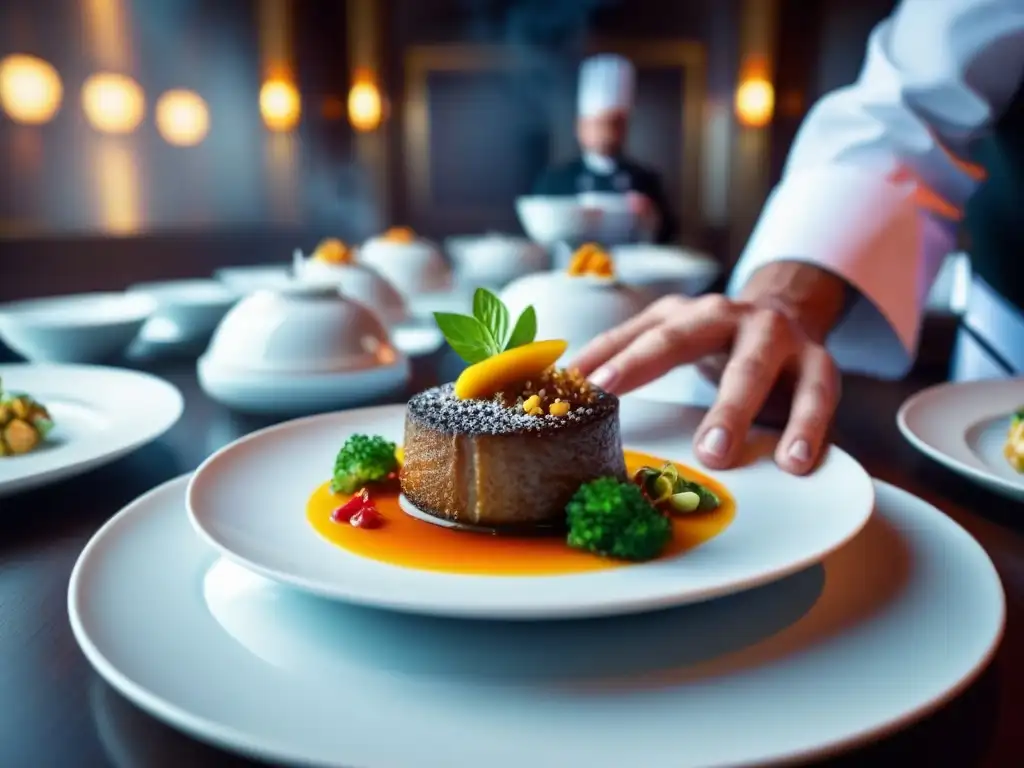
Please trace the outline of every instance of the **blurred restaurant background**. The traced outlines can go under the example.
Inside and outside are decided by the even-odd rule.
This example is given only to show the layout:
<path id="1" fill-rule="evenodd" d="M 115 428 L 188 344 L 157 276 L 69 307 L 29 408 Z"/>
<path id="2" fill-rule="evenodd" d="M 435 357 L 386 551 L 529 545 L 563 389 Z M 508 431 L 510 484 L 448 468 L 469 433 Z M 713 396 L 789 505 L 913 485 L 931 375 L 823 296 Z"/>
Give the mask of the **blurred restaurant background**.
<path id="1" fill-rule="evenodd" d="M 139 281 L 205 275 L 222 266 L 286 261 L 294 247 L 312 248 L 324 235 L 357 242 L 397 224 L 430 238 L 489 232 L 521 233 L 514 206 L 543 168 L 575 154 L 574 120 L 577 66 L 590 52 L 613 51 L 630 57 L 639 71 L 629 154 L 660 172 L 680 224 L 680 241 L 729 266 L 736 259 L 770 188 L 777 181 L 799 122 L 820 94 L 856 79 L 869 29 L 893 8 L 892 0 L 450 0 L 4 0 L 0 22 L 0 300 L 73 291 L 118 289 Z"/>

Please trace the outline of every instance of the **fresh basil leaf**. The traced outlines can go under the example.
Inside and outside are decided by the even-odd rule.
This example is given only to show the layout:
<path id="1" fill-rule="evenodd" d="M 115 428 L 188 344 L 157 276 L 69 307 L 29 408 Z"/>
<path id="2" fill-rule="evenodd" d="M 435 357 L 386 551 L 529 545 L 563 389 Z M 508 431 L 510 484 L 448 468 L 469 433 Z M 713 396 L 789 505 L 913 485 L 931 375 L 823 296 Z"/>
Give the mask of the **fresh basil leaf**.
<path id="1" fill-rule="evenodd" d="M 499 351 L 503 349 L 508 339 L 510 322 L 510 316 L 508 310 L 502 301 L 494 294 L 483 288 L 476 288 L 473 299 L 473 316 L 485 326 L 493 339 L 495 348 Z"/>
<path id="2" fill-rule="evenodd" d="M 537 330 L 537 323 L 535 310 L 532 305 L 526 308 L 520 315 L 504 348 L 506 350 L 525 345 L 534 341 Z"/>
<path id="3" fill-rule="evenodd" d="M 466 362 L 471 365 L 488 358 L 498 352 L 493 341 L 490 331 L 477 318 L 451 313 L 434 312 L 434 316 L 438 326 L 447 341 L 454 351 Z"/>

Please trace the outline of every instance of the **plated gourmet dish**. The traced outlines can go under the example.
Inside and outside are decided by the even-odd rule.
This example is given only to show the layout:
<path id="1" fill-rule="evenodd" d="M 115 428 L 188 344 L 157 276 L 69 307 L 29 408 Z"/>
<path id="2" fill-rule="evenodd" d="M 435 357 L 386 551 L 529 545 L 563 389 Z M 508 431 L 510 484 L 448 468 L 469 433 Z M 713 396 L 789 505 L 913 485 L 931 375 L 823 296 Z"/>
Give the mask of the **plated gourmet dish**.
<path id="1" fill-rule="evenodd" d="M 494 574 L 555 573 L 586 571 L 649 560 L 686 550 L 724 530 L 735 513 L 729 492 L 710 478 L 668 460 L 623 450 L 617 397 L 590 384 L 576 372 L 555 366 L 567 344 L 560 340 L 535 341 L 536 319 L 531 306 L 513 322 L 507 308 L 490 292 L 478 288 L 471 316 L 437 313 L 436 320 L 452 347 L 469 365 L 456 381 L 414 395 L 407 404 L 403 447 L 378 436 L 361 434 L 349 437 L 336 456 L 332 479 L 314 492 L 307 507 L 308 520 L 321 535 L 351 552 L 378 560 L 425 569 Z"/>
<path id="2" fill-rule="evenodd" d="M 1024 405 L 1013 414 L 1004 447 L 1004 456 L 1016 472 L 1024 474 Z"/>
<path id="3" fill-rule="evenodd" d="M 26 454 L 40 447 L 53 427 L 54 423 L 46 407 L 28 394 L 5 391 L 0 381 L 0 457 L 6 457 Z"/>

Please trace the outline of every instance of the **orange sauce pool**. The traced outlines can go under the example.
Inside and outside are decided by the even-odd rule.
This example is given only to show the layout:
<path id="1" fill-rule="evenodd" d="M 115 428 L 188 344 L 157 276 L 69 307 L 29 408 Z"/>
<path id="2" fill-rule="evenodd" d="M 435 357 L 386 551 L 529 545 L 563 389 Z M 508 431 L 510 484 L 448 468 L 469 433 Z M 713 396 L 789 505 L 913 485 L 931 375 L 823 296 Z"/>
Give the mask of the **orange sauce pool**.
<path id="1" fill-rule="evenodd" d="M 631 563 L 601 557 L 569 548 L 563 536 L 505 536 L 455 530 L 413 518 L 400 509 L 397 492 L 376 494 L 372 496 L 377 509 L 385 519 L 384 525 L 376 529 L 362 529 L 331 520 L 331 513 L 350 497 L 331 493 L 328 481 L 315 490 L 307 504 L 307 520 L 323 538 L 353 554 L 393 565 L 429 571 L 494 576 L 543 576 L 590 572 L 627 566 Z M 687 466 L 676 464 L 683 476 L 707 486 L 719 496 L 721 504 L 717 510 L 673 518 L 673 538 L 661 557 L 671 557 L 696 547 L 722 532 L 734 519 L 736 511 L 734 499 L 721 484 L 704 474 Z M 642 466 L 661 466 L 665 459 L 626 450 L 625 461 L 630 476 Z"/>

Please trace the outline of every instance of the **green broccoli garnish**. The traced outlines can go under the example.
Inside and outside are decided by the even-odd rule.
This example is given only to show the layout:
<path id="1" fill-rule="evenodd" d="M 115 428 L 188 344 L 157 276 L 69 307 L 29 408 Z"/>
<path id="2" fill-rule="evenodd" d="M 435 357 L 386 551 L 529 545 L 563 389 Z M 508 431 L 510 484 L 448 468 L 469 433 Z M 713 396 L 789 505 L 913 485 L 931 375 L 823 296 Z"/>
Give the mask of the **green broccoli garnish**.
<path id="1" fill-rule="evenodd" d="M 668 518 L 653 507 L 635 484 L 621 482 L 612 477 L 602 477 L 584 484 L 576 492 L 566 507 L 568 530 L 567 544 L 571 547 L 622 560 L 639 561 L 655 559 L 672 538 L 672 525 Z"/>
<path id="2" fill-rule="evenodd" d="M 395 454 L 396 444 L 378 436 L 370 436 L 357 434 L 350 437 L 338 452 L 334 464 L 331 491 L 335 493 L 353 493 L 368 484 L 385 480 L 391 474 L 398 470 L 398 461 Z"/>

